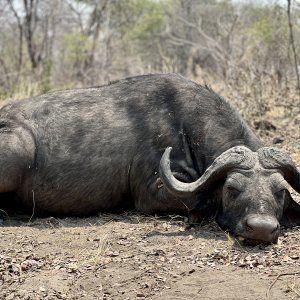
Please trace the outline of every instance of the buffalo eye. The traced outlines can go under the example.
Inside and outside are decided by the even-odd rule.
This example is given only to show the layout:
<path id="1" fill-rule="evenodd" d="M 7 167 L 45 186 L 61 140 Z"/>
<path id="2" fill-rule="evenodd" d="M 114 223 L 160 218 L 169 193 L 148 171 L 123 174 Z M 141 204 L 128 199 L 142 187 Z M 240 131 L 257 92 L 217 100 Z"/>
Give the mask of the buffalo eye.
<path id="1" fill-rule="evenodd" d="M 241 190 L 240 190 L 236 187 L 235 186 L 227 185 L 226 187 L 226 191 L 229 195 L 234 196 L 238 196 L 241 192 Z"/>

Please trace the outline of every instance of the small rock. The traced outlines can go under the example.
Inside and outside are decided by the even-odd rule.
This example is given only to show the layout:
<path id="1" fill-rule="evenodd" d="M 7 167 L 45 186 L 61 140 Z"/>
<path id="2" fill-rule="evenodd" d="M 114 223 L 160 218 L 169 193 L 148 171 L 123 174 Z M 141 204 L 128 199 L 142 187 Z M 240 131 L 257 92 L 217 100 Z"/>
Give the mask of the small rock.
<path id="1" fill-rule="evenodd" d="M 114 257 L 119 256 L 119 252 L 117 251 L 109 251 L 105 254 L 110 257 Z"/>
<path id="2" fill-rule="evenodd" d="M 279 144 L 283 143 L 285 139 L 282 137 L 275 137 L 273 140 L 273 144 Z"/>
<path id="3" fill-rule="evenodd" d="M 257 268 L 262 269 L 265 267 L 262 265 L 257 265 Z"/>
<path id="4" fill-rule="evenodd" d="M 288 255 L 285 255 L 283 258 L 284 263 L 285 262 L 289 261 L 289 259 L 290 259 Z"/>
<path id="5" fill-rule="evenodd" d="M 276 130 L 276 126 L 269 121 L 267 120 L 261 120 L 259 121 L 255 121 L 254 124 L 255 129 L 258 129 L 268 131 L 272 131 L 270 130 L 274 131 Z"/>
<path id="6" fill-rule="evenodd" d="M 138 292 L 136 296 L 137 298 L 141 298 L 146 296 L 142 293 L 140 292 Z"/>
<path id="7" fill-rule="evenodd" d="M 35 260 L 31 259 L 32 260 L 26 260 L 22 262 L 20 266 L 22 271 L 26 271 L 32 268 L 39 267 L 39 263 Z"/>

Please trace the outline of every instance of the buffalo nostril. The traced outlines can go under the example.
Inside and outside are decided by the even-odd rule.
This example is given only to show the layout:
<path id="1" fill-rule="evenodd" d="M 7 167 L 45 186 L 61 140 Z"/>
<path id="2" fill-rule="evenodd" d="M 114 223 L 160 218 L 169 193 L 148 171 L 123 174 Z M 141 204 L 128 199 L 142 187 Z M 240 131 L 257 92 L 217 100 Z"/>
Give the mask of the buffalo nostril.
<path id="1" fill-rule="evenodd" d="M 278 222 L 277 221 L 277 225 L 271 233 L 273 234 L 274 233 L 279 230 L 280 226 Z"/>
<path id="2" fill-rule="evenodd" d="M 250 226 L 247 219 L 245 223 L 246 229 L 248 231 L 253 231 L 254 230 L 251 226 L 251 224 Z"/>

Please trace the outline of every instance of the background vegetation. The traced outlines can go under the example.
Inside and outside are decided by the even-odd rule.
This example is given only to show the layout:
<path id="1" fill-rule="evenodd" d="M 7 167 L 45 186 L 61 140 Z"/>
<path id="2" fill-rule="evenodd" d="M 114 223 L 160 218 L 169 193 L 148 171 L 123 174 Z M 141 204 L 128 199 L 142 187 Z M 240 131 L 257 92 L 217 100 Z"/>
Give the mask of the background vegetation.
<path id="1" fill-rule="evenodd" d="M 288 107 L 299 106 L 299 98 L 297 94 L 297 73 L 300 67 L 295 59 L 300 50 L 300 3 L 295 1 L 174 0 L 0 0 L 0 99 L 13 98 L 22 98 L 54 89 L 99 85 L 118 78 L 152 72 L 177 72 L 202 83 L 207 82 L 220 92 L 234 99 L 244 111 L 266 113 L 271 105 L 266 99 L 273 98 L 272 107 L 282 105 Z M 290 1 L 290 24 L 287 13 Z M 291 36 L 291 25 L 293 32 L 293 40 Z M 287 96 L 292 98 L 287 102 Z"/>

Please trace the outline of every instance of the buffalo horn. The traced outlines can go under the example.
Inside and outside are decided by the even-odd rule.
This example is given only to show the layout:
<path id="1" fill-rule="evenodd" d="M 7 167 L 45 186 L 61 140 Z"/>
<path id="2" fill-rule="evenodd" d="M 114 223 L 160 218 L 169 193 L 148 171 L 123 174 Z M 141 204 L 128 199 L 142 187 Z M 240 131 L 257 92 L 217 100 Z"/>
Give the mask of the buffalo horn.
<path id="1" fill-rule="evenodd" d="M 170 154 L 172 149 L 171 147 L 167 147 L 160 161 L 159 171 L 160 177 L 164 185 L 169 192 L 178 197 L 188 197 L 204 189 L 214 182 L 221 179 L 226 175 L 228 171 L 236 167 L 244 169 L 248 169 L 253 166 L 254 156 L 253 158 L 254 153 L 249 149 L 243 146 L 236 146 L 224 152 L 218 157 L 214 161 L 211 165 L 203 174 L 199 179 L 193 182 L 189 183 L 182 182 L 175 178 L 171 170 L 170 165 Z"/>
<path id="2" fill-rule="evenodd" d="M 264 147 L 260 149 L 259 148 L 258 153 L 260 162 L 265 168 L 270 169 L 279 169 L 282 173 L 285 179 L 291 186 L 294 190 L 300 193 L 300 172 L 294 164 L 291 158 L 288 154 L 283 152 L 276 148 L 268 147 Z"/>

